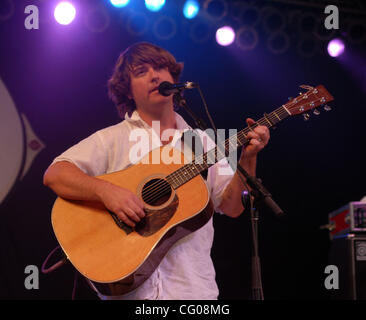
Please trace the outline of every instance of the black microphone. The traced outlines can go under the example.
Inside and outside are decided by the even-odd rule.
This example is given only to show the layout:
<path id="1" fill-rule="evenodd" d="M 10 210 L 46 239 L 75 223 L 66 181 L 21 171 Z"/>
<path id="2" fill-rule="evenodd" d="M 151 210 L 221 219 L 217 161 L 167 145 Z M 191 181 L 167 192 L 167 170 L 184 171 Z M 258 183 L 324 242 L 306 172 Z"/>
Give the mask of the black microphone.
<path id="1" fill-rule="evenodd" d="M 183 90 L 188 89 L 192 89 L 198 86 L 196 84 L 192 82 L 188 82 L 182 83 L 173 84 L 167 81 L 165 81 L 161 83 L 158 88 L 159 93 L 164 96 L 168 96 L 172 94 L 181 92 Z"/>

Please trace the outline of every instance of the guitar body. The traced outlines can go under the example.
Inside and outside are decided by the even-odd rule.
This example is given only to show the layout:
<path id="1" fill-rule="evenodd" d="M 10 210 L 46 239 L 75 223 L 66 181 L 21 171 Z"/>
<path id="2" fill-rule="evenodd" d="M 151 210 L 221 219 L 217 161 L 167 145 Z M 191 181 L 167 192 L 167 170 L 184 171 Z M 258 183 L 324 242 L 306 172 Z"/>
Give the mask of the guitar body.
<path id="1" fill-rule="evenodd" d="M 58 197 L 52 211 L 52 224 L 57 240 L 70 261 L 78 271 L 92 282 L 99 292 L 106 295 L 118 295 L 126 293 L 138 287 L 152 274 L 172 245 L 181 238 L 198 229 L 208 222 L 212 215 L 213 209 L 206 184 L 202 177 L 198 175 L 175 190 L 171 189 L 161 200 L 153 202 L 144 200 L 147 214 L 133 229 L 121 222 L 99 202 L 66 200 Z M 96 177 L 132 191 L 142 199 L 145 188 L 151 183 L 159 185 L 165 182 L 164 178 L 184 165 L 184 155 L 179 150 L 165 146 L 153 150 L 137 164 L 120 171 Z M 155 158 L 169 155 L 172 164 L 165 164 L 158 160 L 158 164 L 152 164 Z"/>

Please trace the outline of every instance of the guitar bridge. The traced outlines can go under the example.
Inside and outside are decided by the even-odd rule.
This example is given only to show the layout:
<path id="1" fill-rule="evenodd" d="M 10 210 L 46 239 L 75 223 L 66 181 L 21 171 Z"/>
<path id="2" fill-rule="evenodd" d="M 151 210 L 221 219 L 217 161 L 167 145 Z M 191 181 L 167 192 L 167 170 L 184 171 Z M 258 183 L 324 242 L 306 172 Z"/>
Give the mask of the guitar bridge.
<path id="1" fill-rule="evenodd" d="M 124 223 L 121 219 L 119 219 L 117 215 L 111 211 L 109 209 L 108 211 L 114 220 L 118 227 L 122 229 L 127 235 L 132 232 L 133 232 L 133 228 Z"/>

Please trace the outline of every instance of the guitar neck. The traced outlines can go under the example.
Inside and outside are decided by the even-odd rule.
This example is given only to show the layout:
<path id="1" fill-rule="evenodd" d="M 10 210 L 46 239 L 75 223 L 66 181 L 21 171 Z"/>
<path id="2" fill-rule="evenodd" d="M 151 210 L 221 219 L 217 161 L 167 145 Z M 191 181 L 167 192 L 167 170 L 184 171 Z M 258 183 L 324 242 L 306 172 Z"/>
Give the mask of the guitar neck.
<path id="1" fill-rule="evenodd" d="M 264 126 L 271 128 L 284 119 L 291 115 L 287 108 L 284 105 L 269 114 L 265 114 L 264 117 L 259 120 L 253 125 L 242 130 L 241 131 L 225 140 L 225 142 L 203 154 L 195 157 L 194 161 L 183 166 L 166 177 L 167 181 L 175 190 L 216 163 L 227 156 L 236 149 L 249 143 L 250 139 L 247 138 L 247 134 L 252 130 L 258 126 Z"/>

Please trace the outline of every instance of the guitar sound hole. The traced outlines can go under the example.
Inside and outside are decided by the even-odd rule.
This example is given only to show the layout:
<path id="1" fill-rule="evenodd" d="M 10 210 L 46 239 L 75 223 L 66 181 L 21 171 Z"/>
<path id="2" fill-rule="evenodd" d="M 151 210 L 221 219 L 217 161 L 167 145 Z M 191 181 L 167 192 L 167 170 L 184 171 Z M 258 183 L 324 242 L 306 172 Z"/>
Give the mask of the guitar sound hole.
<path id="1" fill-rule="evenodd" d="M 170 197 L 172 192 L 171 187 L 167 181 L 163 179 L 152 179 L 145 184 L 142 190 L 142 198 L 144 202 L 152 206 L 157 206 L 161 205 L 167 201 Z"/>

